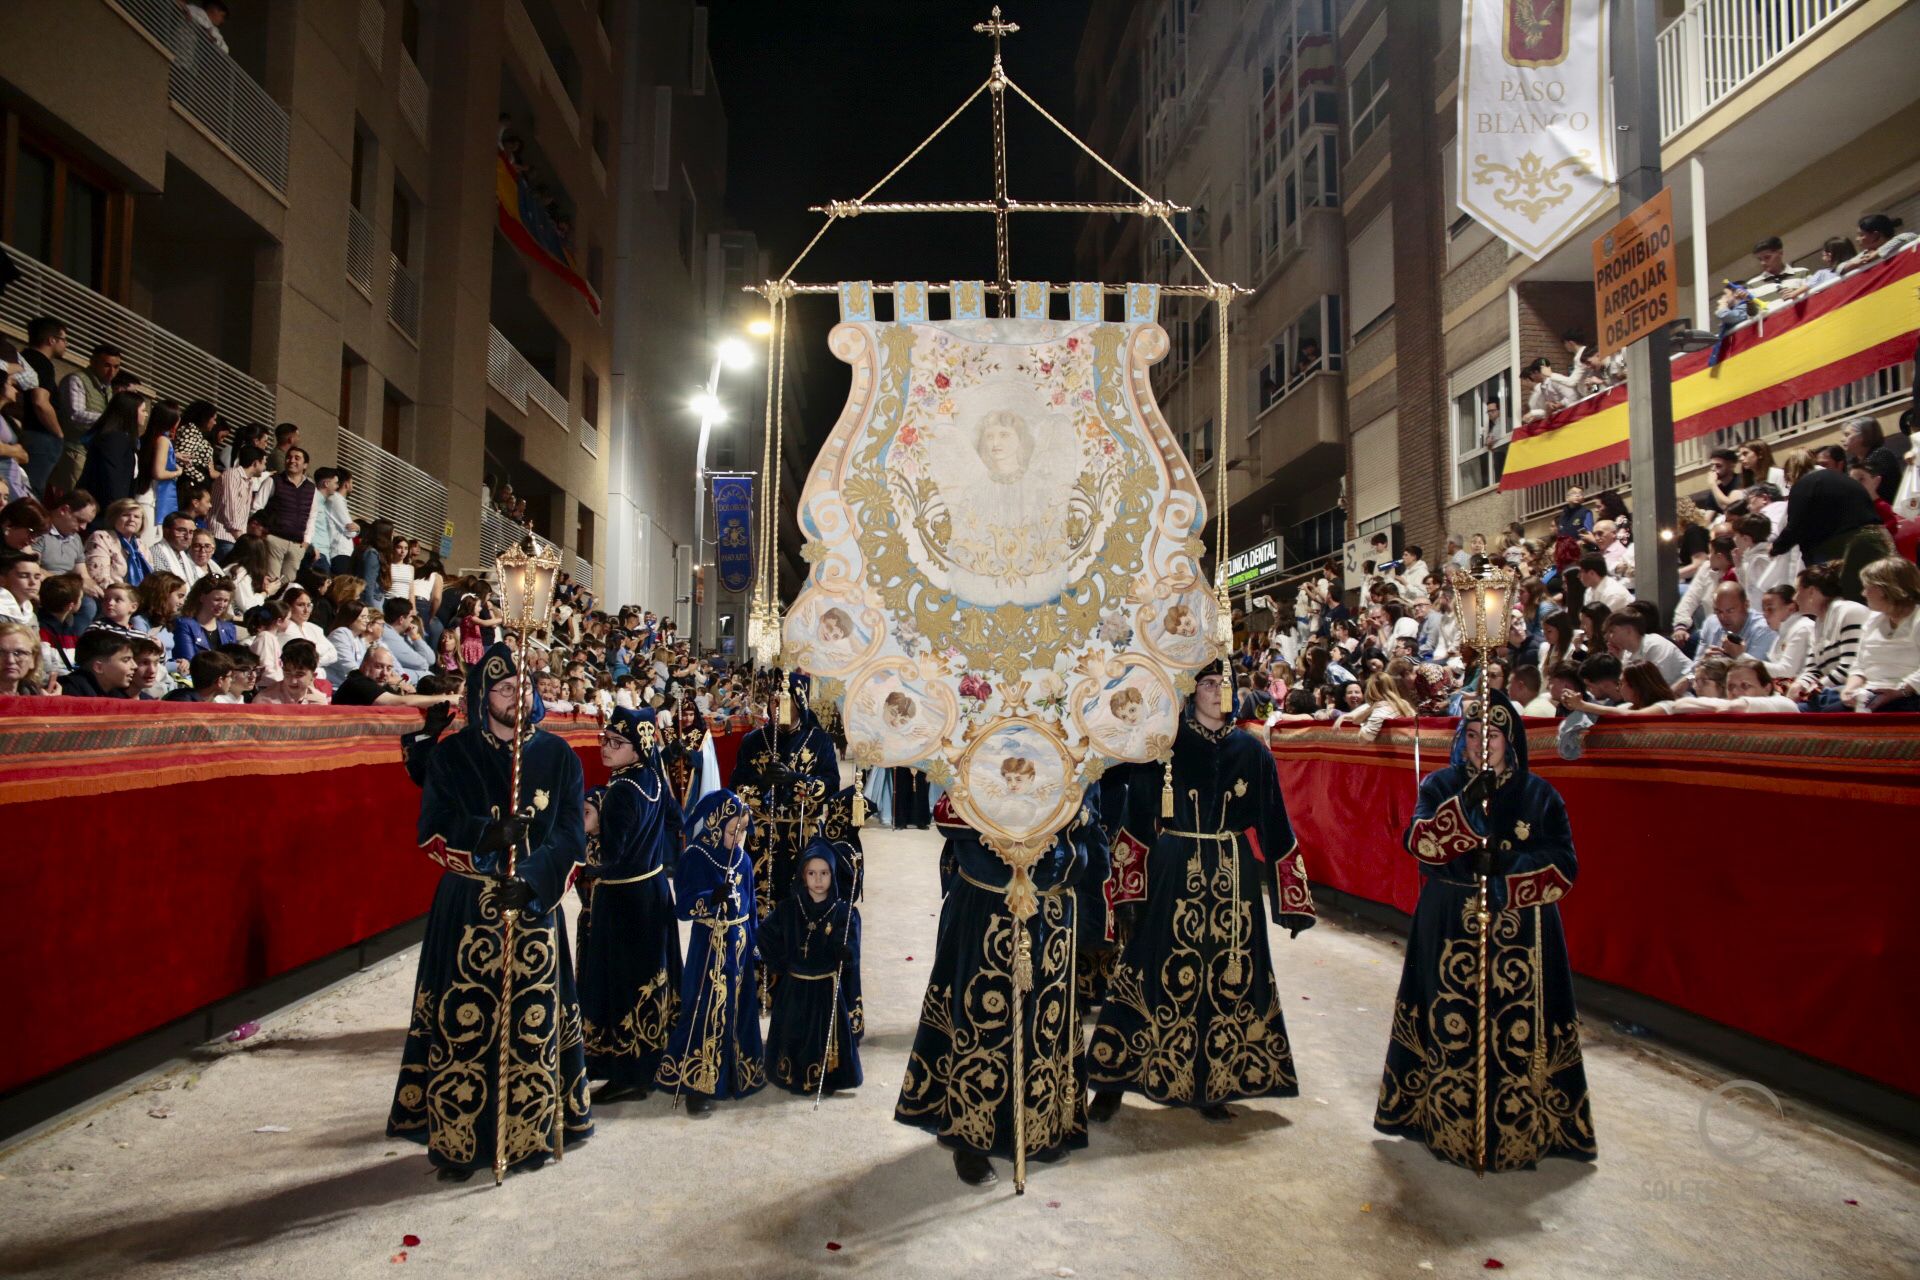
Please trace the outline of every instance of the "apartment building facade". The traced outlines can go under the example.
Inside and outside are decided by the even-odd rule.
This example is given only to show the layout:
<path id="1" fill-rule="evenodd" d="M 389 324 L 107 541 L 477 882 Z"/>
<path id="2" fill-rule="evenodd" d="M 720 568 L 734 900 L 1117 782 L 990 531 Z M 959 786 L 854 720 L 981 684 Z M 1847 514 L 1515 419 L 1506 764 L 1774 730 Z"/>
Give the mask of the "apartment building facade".
<path id="1" fill-rule="evenodd" d="M 1537 355 L 1568 365 L 1562 334 L 1594 329 L 1589 240 L 1621 214 L 1611 205 L 1540 262 L 1521 256 L 1458 210 L 1453 198 L 1460 4 L 1383 0 L 1143 0 L 1096 16 L 1079 54 L 1085 95 L 1076 117 L 1094 144 L 1144 174 L 1151 193 L 1194 207 L 1181 230 L 1212 274 L 1255 290 L 1232 307 L 1228 455 L 1232 548 L 1250 585 L 1276 581 L 1384 527 L 1436 554 L 1450 533 L 1497 532 L 1516 519 L 1538 526 L 1560 505 L 1568 486 L 1627 488 L 1625 463 L 1512 493 L 1498 489 L 1498 446 L 1524 412 L 1517 371 Z M 1904 51 L 1920 46 L 1920 5 L 1895 0 L 1665 0 L 1659 5 L 1663 159 L 1682 232 L 1682 313 L 1702 317 L 1722 279 L 1752 276 L 1751 245 L 1778 234 L 1802 266 L 1867 212 L 1920 213 L 1920 83 L 1899 65 Z M 1891 426 L 1910 391 L 1907 370 L 1897 368 L 1752 422 L 1680 444 L 1679 491 L 1697 490 L 1711 448 L 1756 436 L 1795 449 L 1832 440 L 1845 416 L 1875 411 Z M 1218 369 L 1207 307 L 1165 307 L 1174 350 L 1155 375 L 1161 402 L 1202 477 L 1211 475 Z M 1177 249 L 1148 227 L 1135 256 L 1114 252 L 1114 232 L 1090 232 L 1082 241 L 1082 269 L 1186 282 Z M 1139 96 L 1114 69 L 1116 56 L 1134 59 Z"/>
<path id="2" fill-rule="evenodd" d="M 726 119 L 706 61 L 703 7 L 671 0 L 299 0 L 234 8 L 223 53 L 168 0 L 77 0 L 35 9 L 35 40 L 10 41 L 0 55 L 0 108 L 5 111 L 0 237 L 26 278 L 0 296 L 0 327 L 17 337 L 32 314 L 55 314 L 71 325 L 75 349 L 114 341 L 134 370 L 169 396 L 213 399 L 233 421 L 294 422 L 318 464 L 340 463 L 357 473 L 356 511 L 387 516 L 460 569 L 487 565 L 517 531 L 480 499 L 489 479 L 525 498 L 534 532 L 563 550 L 565 567 L 615 600 L 671 599 L 675 556 L 692 538 L 691 488 L 661 479 L 691 474 L 694 429 L 683 408 L 687 370 L 705 346 L 707 235 L 720 224 Z M 542 198 L 570 223 L 573 260 L 600 297 L 601 308 L 517 250 L 500 228 L 498 151 L 503 126 L 519 137 Z"/>

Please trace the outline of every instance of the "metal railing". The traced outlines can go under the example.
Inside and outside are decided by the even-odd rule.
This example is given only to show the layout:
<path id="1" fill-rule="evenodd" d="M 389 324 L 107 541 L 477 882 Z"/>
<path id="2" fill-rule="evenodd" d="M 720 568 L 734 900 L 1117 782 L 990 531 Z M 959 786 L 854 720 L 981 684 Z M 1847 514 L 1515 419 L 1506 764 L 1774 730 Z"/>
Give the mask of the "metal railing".
<path id="1" fill-rule="evenodd" d="M 288 113 L 196 24 L 187 18 L 171 0 L 113 0 L 120 8 L 151 34 L 170 56 L 169 97 L 262 181 L 283 197 L 286 193 L 290 127 Z"/>
<path id="2" fill-rule="evenodd" d="M 390 251 L 389 290 L 387 310 L 388 319 L 405 336 L 417 346 L 420 332 L 421 289 L 418 278 Z"/>
<path id="3" fill-rule="evenodd" d="M 400 52 L 397 81 L 397 98 L 400 112 L 423 145 L 429 140 L 430 92 L 422 74 L 410 55 L 403 48 Z"/>
<path id="4" fill-rule="evenodd" d="M 573 412 L 574 429 L 581 445 L 589 454 L 597 457 L 599 448 L 599 432 L 596 424 L 589 422 L 581 411 L 577 409 Z"/>
<path id="5" fill-rule="evenodd" d="M 1676 475 L 1704 468 L 1713 451 L 1760 439 L 1773 447 L 1778 462 L 1786 447 L 1833 428 L 1848 417 L 1886 412 L 1905 402 L 1911 396 L 1910 362 L 1902 362 L 1830 391 L 1824 392 L 1755 418 L 1679 442 L 1675 445 Z M 1569 488 L 1580 487 L 1589 495 L 1608 488 L 1630 492 L 1630 468 L 1626 460 L 1526 488 L 1523 492 L 1522 514 L 1531 520 L 1559 509 Z"/>
<path id="6" fill-rule="evenodd" d="M 1657 36 L 1659 92 L 1663 138 L 1672 137 L 1862 0 L 1695 0 Z"/>
<path id="7" fill-rule="evenodd" d="M 574 582 L 584 584 L 593 590 L 593 565 L 577 554 L 570 552 L 566 558 L 567 572 Z"/>
<path id="8" fill-rule="evenodd" d="M 567 563 L 569 554 L 547 539 L 516 523 L 495 509 L 489 508 L 482 511 L 481 546 L 483 563 L 491 567 L 507 549 L 520 543 L 525 537 L 532 536 L 539 548 L 561 555 L 563 564 Z"/>
<path id="9" fill-rule="evenodd" d="M 375 236 L 372 223 L 360 209 L 349 203 L 347 223 L 347 250 L 346 273 L 348 279 L 371 299 L 374 286 Z"/>
<path id="10" fill-rule="evenodd" d="M 338 463 L 352 473 L 355 486 L 347 504 L 355 517 L 381 516 L 391 521 L 401 533 L 437 549 L 444 530 L 448 504 L 448 491 L 438 479 L 355 432 L 343 429 L 337 436 Z"/>
<path id="11" fill-rule="evenodd" d="M 568 428 L 570 411 L 567 397 L 556 388 L 496 329 L 490 326 L 487 365 L 488 383 L 518 409 L 526 413 L 530 401 L 537 405 L 560 426 Z"/>
<path id="12" fill-rule="evenodd" d="M 358 26 L 360 43 L 371 63 L 377 69 L 381 68 L 383 62 L 386 16 L 385 0 L 361 0 Z"/>
<path id="13" fill-rule="evenodd" d="M 166 396 L 186 403 L 199 398 L 214 402 L 228 420 L 273 423 L 276 419 L 276 394 L 267 385 L 143 317 L 18 250 L 0 244 L 22 275 L 0 294 L 0 320 L 22 336 L 29 320 L 42 315 L 55 316 L 67 325 L 70 350 L 81 354 L 103 342 L 121 348 L 124 366 Z"/>

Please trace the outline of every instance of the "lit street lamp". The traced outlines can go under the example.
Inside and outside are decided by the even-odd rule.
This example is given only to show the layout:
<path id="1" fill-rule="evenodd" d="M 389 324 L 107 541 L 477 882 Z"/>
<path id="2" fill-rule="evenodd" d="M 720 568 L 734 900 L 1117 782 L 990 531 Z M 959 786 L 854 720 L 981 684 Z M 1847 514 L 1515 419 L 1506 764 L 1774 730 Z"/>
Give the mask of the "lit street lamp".
<path id="1" fill-rule="evenodd" d="M 689 634 L 693 653 L 697 656 L 700 651 L 699 625 L 704 583 L 702 575 L 706 493 L 705 486 L 707 453 L 712 427 L 725 421 L 726 410 L 718 395 L 720 374 L 723 368 L 739 370 L 752 365 L 752 353 L 746 342 L 737 337 L 726 337 L 716 345 L 708 379 L 703 390 L 694 396 L 689 407 L 701 416 L 697 450 L 695 486 L 695 523 L 690 592 L 692 615 Z"/>

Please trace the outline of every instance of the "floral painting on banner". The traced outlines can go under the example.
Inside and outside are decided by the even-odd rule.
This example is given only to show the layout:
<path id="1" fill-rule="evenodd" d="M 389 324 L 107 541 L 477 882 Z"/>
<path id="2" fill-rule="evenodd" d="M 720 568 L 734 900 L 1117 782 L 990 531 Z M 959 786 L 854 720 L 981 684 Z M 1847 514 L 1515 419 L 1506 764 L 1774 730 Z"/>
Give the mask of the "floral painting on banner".
<path id="1" fill-rule="evenodd" d="M 844 283 L 829 349 L 853 371 L 848 403 L 807 475 L 799 511 L 810 577 L 784 622 L 786 662 L 817 677 L 818 695 L 840 700 L 851 757 L 862 767 L 915 765 L 946 788 L 958 812 L 1013 866 L 1024 867 L 1077 812 L 1085 787 L 1113 761 L 1159 760 L 1169 752 L 1191 673 L 1212 659 L 1215 599 L 1197 564 L 1207 511 L 1194 477 L 1151 395 L 1147 369 L 1169 351 L 1154 285 L 1128 285 L 1121 320 L 1108 319 L 1103 285 L 1070 285 L 1068 319 L 1052 318 L 1047 285 L 1016 282 L 1014 316 L 986 319 L 980 282 L 955 282 L 946 319 L 930 319 L 926 284 L 895 285 L 891 319 L 877 320 L 870 284 Z"/>

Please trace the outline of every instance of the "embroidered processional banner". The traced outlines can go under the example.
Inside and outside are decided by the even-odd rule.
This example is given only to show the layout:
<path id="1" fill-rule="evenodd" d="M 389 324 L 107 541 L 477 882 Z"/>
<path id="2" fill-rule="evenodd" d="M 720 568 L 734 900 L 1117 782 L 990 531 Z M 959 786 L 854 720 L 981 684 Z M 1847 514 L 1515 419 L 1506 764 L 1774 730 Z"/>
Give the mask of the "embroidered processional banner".
<path id="1" fill-rule="evenodd" d="M 1123 321 L 1107 321 L 1101 284 L 1070 286 L 1071 319 L 1050 319 L 1047 285 L 1016 282 L 1016 316 L 987 320 L 980 282 L 953 284 L 950 319 L 929 319 L 926 284 L 896 285 L 891 321 L 876 320 L 871 285 L 844 283 L 829 349 L 853 369 L 849 401 L 807 476 L 798 514 L 812 571 L 784 624 L 787 663 L 821 678 L 820 696 L 840 699 L 850 754 L 859 766 L 915 765 L 946 788 L 960 814 L 1015 866 L 1025 865 L 1076 813 L 1085 787 L 1112 761 L 1151 761 L 1168 753 L 1193 672 L 1211 660 L 1216 599 L 1198 566 L 1206 507 L 1189 466 L 1152 398 L 1147 369 L 1169 350 L 1154 285 L 1128 286 Z"/>

